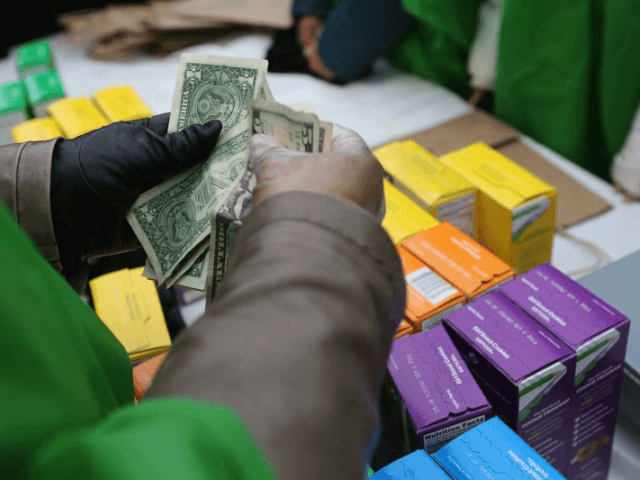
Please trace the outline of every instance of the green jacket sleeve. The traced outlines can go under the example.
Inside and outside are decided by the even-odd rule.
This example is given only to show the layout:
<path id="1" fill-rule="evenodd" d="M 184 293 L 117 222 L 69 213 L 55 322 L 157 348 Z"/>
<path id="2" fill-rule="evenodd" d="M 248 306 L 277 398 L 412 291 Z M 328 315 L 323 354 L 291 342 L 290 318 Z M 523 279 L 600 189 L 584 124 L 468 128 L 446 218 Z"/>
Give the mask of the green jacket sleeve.
<path id="1" fill-rule="evenodd" d="M 113 480 L 119 479 L 154 480 L 163 479 L 272 480 L 276 478 L 253 439 L 243 424 L 231 409 L 214 404 L 174 398 L 143 401 L 136 406 L 132 405 L 119 410 L 97 425 L 75 431 L 56 439 L 38 452 L 28 478 L 36 479 L 45 478 L 52 480 L 74 479 Z"/>
<path id="2" fill-rule="evenodd" d="M 2 343 L 0 350 L 0 452 L 0 469 L 3 478 L 93 478 L 98 479 L 227 478 L 272 479 L 268 464 L 245 429 L 232 412 L 222 407 L 177 399 L 141 403 L 137 408 L 133 403 L 132 367 L 125 350 L 102 322 L 40 254 L 0 201 L 0 336 Z"/>
<path id="3" fill-rule="evenodd" d="M 549 0 L 505 0 L 500 36 L 495 99 L 495 113 L 501 118 L 555 151 L 602 178 L 608 179 L 611 160 L 620 148 L 629 130 L 640 95 L 640 62 L 635 61 L 640 40 L 640 3 L 633 0 L 618 0 L 611 2 L 596 0 L 567 0 L 560 2 Z"/>
<path id="4" fill-rule="evenodd" d="M 0 328 L 1 348 L 0 407 L 0 451 L 4 452 L 0 461 L 0 469 L 7 478 L 21 478 L 36 451 L 57 436 L 75 428 L 93 425 L 117 408 L 133 401 L 132 368 L 124 349 L 107 328 L 84 303 L 52 266 L 48 264 L 0 202 Z"/>
<path id="5" fill-rule="evenodd" d="M 470 94 L 469 77 L 467 69 L 467 57 L 474 37 L 477 15 L 481 0 L 454 0 L 442 1 L 402 0 L 403 7 L 417 20 L 417 24 L 391 51 L 386 57 L 397 67 L 416 74 L 440 84 L 466 98 Z"/>

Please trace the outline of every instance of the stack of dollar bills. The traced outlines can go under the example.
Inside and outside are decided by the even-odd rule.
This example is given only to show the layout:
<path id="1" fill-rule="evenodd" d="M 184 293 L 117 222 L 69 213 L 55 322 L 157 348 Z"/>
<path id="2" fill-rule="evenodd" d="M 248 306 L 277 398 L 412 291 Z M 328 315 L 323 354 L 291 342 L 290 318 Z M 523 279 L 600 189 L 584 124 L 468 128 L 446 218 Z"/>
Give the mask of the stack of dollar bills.
<path id="1" fill-rule="evenodd" d="M 203 291 L 207 290 L 208 304 L 215 294 L 215 288 L 224 275 L 243 218 L 251 207 L 253 189 L 256 179 L 249 161 L 249 137 L 255 133 L 268 134 L 289 149 L 309 153 L 329 152 L 332 141 L 333 124 L 319 120 L 315 114 L 297 111 L 275 102 L 267 82 L 267 60 L 204 55 L 183 54 L 180 58 L 178 75 L 171 108 L 169 132 L 175 132 L 193 124 L 202 124 L 212 120 L 220 120 L 223 126 L 222 133 L 214 150 L 207 160 L 142 194 L 128 212 L 127 219 L 149 257 L 143 275 L 167 286 L 176 285 Z"/>

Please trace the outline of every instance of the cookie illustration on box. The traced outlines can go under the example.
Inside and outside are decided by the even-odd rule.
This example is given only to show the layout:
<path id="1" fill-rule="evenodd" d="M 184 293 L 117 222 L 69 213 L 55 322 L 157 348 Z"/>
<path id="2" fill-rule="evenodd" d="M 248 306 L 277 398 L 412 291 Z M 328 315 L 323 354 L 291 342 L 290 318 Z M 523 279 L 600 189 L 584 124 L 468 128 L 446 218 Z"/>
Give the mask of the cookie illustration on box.
<path id="1" fill-rule="evenodd" d="M 571 462 L 572 465 L 576 463 L 586 462 L 590 459 L 596 454 L 605 446 L 609 443 L 610 439 L 607 435 L 586 445 L 580 448 Z"/>

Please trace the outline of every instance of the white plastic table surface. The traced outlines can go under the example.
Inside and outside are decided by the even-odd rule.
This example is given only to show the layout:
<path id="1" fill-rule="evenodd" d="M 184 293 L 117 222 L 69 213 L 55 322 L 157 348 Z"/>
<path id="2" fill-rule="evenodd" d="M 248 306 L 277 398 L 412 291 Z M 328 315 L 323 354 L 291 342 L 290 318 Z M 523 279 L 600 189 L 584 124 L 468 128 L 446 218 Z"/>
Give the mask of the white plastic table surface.
<path id="1" fill-rule="evenodd" d="M 375 64 L 375 73 L 367 79 L 344 86 L 336 86 L 307 75 L 268 73 L 270 87 L 276 99 L 285 104 L 304 102 L 311 105 L 320 118 L 356 130 L 370 146 L 375 146 L 398 137 L 440 124 L 469 112 L 471 108 L 461 98 L 445 89 L 419 77 L 396 70 L 383 61 Z M 70 44 L 63 33 L 51 37 L 54 58 L 68 96 L 90 96 L 100 89 L 119 84 L 131 84 L 155 113 L 169 112 L 181 51 L 160 59 L 138 53 L 127 60 L 110 62 L 91 60 L 84 55 L 87 44 Z M 640 203 L 625 203 L 610 185 L 531 139 L 523 136 L 522 140 L 541 155 L 614 205 L 611 211 L 568 229 L 570 233 L 585 239 L 603 249 L 614 261 L 640 249 Z M 266 33 L 245 34 L 231 36 L 213 43 L 190 47 L 183 52 L 243 57 L 264 58 L 272 38 Z M 628 480 L 640 478 L 640 439 L 622 430 L 614 442 L 614 456 L 610 480 Z M 563 272 L 570 272 L 590 266 L 596 260 L 592 253 L 583 247 L 556 235 L 552 263 Z M 0 64 L 0 83 L 17 80 L 14 47 Z M 182 309 L 183 316 L 189 325 L 204 313 L 204 304 L 200 302 Z"/>

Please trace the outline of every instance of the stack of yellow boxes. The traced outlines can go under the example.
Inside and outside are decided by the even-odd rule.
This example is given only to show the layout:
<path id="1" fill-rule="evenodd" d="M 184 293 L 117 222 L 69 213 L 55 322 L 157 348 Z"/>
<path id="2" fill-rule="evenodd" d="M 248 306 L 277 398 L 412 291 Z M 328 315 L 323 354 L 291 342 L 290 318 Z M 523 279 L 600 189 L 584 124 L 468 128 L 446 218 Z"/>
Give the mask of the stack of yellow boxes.
<path id="1" fill-rule="evenodd" d="M 392 179 L 394 185 L 401 190 L 422 208 L 440 222 L 447 221 L 471 237 L 476 238 L 476 196 L 477 188 L 463 176 L 443 164 L 432 154 L 412 140 L 400 142 L 395 142 L 375 150 L 374 153 L 384 169 Z"/>
<path id="2" fill-rule="evenodd" d="M 512 266 L 519 273 L 523 273 L 543 263 L 551 261 L 552 247 L 556 221 L 557 197 L 556 189 L 484 143 L 478 142 L 446 155 L 441 158 L 442 163 L 455 170 L 478 188 L 478 241 L 490 249 L 500 258 Z"/>
<path id="3" fill-rule="evenodd" d="M 404 319 L 397 332 L 396 338 L 430 328 L 439 323 L 445 314 L 494 289 L 503 282 L 542 263 L 550 261 L 555 224 L 557 193 L 553 186 L 543 181 L 485 144 L 477 143 L 450 153 L 439 159 L 412 140 L 390 143 L 374 151 L 391 181 L 385 180 L 384 185 L 387 212 L 382 225 L 397 246 L 407 281 L 407 306 Z"/>
<path id="4" fill-rule="evenodd" d="M 128 85 L 122 86 L 115 86 L 104 89 L 96 93 L 92 98 L 93 102 L 109 122 L 136 120 L 153 116 L 153 112 L 151 110 L 138 95 L 132 87 Z"/>
<path id="5" fill-rule="evenodd" d="M 85 97 L 63 98 L 52 103 L 47 106 L 48 117 L 30 120 L 14 127 L 11 132 L 14 142 L 47 140 L 61 136 L 71 139 L 84 134 L 114 122 L 134 120 L 153 116 L 153 112 L 138 95 L 132 87 L 128 85 L 110 87 L 99 91 L 90 99 Z"/>
<path id="6" fill-rule="evenodd" d="M 423 210 L 410 199 L 385 179 L 383 182 L 384 190 L 386 211 L 385 216 L 382 222 L 382 226 L 387 232 L 394 243 L 398 244 L 415 234 L 439 224 L 439 221 Z"/>
<path id="7" fill-rule="evenodd" d="M 15 143 L 20 143 L 28 141 L 39 141 L 52 139 L 62 136 L 62 133 L 59 129 L 55 121 L 49 117 L 44 118 L 35 118 L 24 122 L 14 127 L 11 131 L 11 135 Z"/>
<path id="8" fill-rule="evenodd" d="M 96 313 L 107 326 L 125 348 L 132 362 L 137 362 L 165 352 L 169 350 L 171 343 L 157 291 L 155 283 L 142 276 L 142 267 L 135 269 L 124 269 L 101 276 L 90 281 L 89 283 Z"/>

